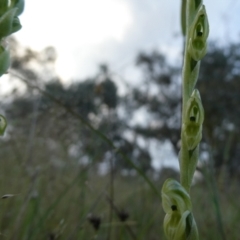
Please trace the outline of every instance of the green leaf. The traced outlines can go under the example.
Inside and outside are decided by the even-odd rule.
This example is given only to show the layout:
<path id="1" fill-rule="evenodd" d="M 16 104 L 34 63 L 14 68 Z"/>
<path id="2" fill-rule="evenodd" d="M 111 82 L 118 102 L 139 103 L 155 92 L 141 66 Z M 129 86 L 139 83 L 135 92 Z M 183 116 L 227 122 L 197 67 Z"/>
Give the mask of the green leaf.
<path id="1" fill-rule="evenodd" d="M 3 135 L 7 126 L 7 122 L 5 117 L 1 115 L 0 116 L 0 135 Z"/>
<path id="2" fill-rule="evenodd" d="M 0 76 L 1 76 L 6 73 L 10 65 L 10 56 L 9 51 L 5 49 L 2 47 L 1 46 L 0 61 Z"/>
<path id="3" fill-rule="evenodd" d="M 7 11 L 8 7 L 8 0 L 1 0 L 0 3 L 0 14 L 2 14 Z"/>
<path id="4" fill-rule="evenodd" d="M 10 10 L 5 13 L 0 19 L 0 39 L 9 35 L 12 33 L 12 30 L 14 18 L 17 10 L 18 9 L 14 8 Z"/>

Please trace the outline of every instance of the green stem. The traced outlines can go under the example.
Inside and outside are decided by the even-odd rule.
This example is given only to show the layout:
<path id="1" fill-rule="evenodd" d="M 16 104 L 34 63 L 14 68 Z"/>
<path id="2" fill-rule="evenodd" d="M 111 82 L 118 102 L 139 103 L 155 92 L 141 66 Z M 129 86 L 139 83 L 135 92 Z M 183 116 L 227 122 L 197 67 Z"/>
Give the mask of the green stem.
<path id="1" fill-rule="evenodd" d="M 182 186 L 189 192 L 193 175 L 195 170 L 198 159 L 199 151 L 198 145 L 190 151 L 187 145 L 186 140 L 184 136 L 184 124 L 186 121 L 187 107 L 188 101 L 192 94 L 198 77 L 200 65 L 200 61 L 195 61 L 190 54 L 188 49 L 190 44 L 191 38 L 190 31 L 191 25 L 192 25 L 196 14 L 197 14 L 196 10 L 196 6 L 194 0 L 188 0 L 186 4 L 186 34 L 184 52 L 184 58 L 182 76 L 182 118 L 181 141 L 181 150 L 179 155 L 180 169 L 180 176 Z"/>

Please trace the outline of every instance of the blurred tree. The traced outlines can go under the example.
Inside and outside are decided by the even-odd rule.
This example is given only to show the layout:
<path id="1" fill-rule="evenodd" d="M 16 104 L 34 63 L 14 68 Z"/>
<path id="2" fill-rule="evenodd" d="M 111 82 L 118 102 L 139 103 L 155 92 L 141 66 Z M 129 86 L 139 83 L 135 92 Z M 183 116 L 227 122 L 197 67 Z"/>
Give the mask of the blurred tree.
<path id="1" fill-rule="evenodd" d="M 142 70 L 144 78 L 143 84 L 132 90 L 132 98 L 130 99 L 134 104 L 135 108 L 145 107 L 146 111 L 151 116 L 150 121 L 147 126 L 142 126 L 138 125 L 134 126 L 134 131 L 147 138 L 154 138 L 163 142 L 168 139 L 172 144 L 176 154 L 179 152 L 179 148 L 178 144 L 180 133 L 180 120 L 181 98 L 181 88 L 179 76 L 180 74 L 180 70 L 179 66 L 175 67 L 171 66 L 167 61 L 165 56 L 157 52 L 153 52 L 149 54 L 145 53 L 140 53 L 136 62 L 137 66 Z"/>
<path id="2" fill-rule="evenodd" d="M 130 87 L 124 96 L 119 97 L 114 75 L 110 71 L 107 65 L 100 65 L 97 75 L 84 81 L 76 81 L 68 87 L 64 86 L 54 72 L 54 62 L 57 54 L 53 48 L 47 48 L 40 54 L 29 49 L 21 50 L 17 43 L 12 40 L 17 47 L 11 47 L 14 51 L 12 68 L 26 78 L 30 83 L 34 83 L 41 87 L 55 98 L 62 102 L 64 107 L 59 106 L 51 99 L 34 91 L 30 88 L 22 95 L 17 95 L 11 104 L 7 104 L 6 109 L 11 127 L 7 132 L 11 135 L 9 142 L 13 139 L 21 145 L 33 138 L 37 141 L 35 148 L 39 153 L 39 157 L 49 158 L 48 156 L 65 160 L 74 158 L 78 160 L 84 157 L 98 162 L 105 161 L 110 155 L 116 168 L 131 168 L 125 161 L 118 156 L 109 153 L 109 146 L 87 129 L 67 111 L 68 108 L 73 109 L 96 128 L 109 137 L 114 143 L 121 150 L 135 163 L 145 170 L 151 169 L 151 155 L 147 142 L 151 139 L 156 139 L 161 142 L 170 141 L 176 154 L 179 152 L 181 96 L 180 66 L 171 66 L 164 55 L 158 52 L 146 53 L 140 53 L 136 60 L 136 65 L 142 73 L 142 79 L 138 79 L 140 83 L 137 87 Z M 216 168 L 220 168 L 226 165 L 230 173 L 239 173 L 239 167 L 238 160 L 240 156 L 239 131 L 239 110 L 237 106 L 240 100 L 240 50 L 240 45 L 233 44 L 223 49 L 210 44 L 208 53 L 202 62 L 198 86 L 201 93 L 205 111 L 204 136 L 205 146 L 211 146 Z M 145 110 L 146 123 L 141 125 L 134 121 L 134 115 L 141 109 Z M 139 137 L 146 142 L 145 147 L 138 142 Z M 77 149 L 77 154 L 72 154 L 73 148 Z M 17 139 L 22 139 L 21 143 Z"/>
<path id="3" fill-rule="evenodd" d="M 106 65 L 101 65 L 99 73 L 95 77 L 89 78 L 83 81 L 76 81 L 67 87 L 62 85 L 61 81 L 54 72 L 54 66 L 50 72 L 48 72 L 56 58 L 55 50 L 51 48 L 47 48 L 42 52 L 38 53 L 28 49 L 22 49 L 14 39 L 12 39 L 13 51 L 13 57 L 12 70 L 24 78 L 31 85 L 35 85 L 42 88 L 54 98 L 61 102 L 63 106 L 60 106 L 50 98 L 37 92 L 30 87 L 22 94 L 16 95 L 9 105 L 9 102 L 5 107 L 11 128 L 7 131 L 10 137 L 8 141 L 14 141 L 18 152 L 23 151 L 22 155 L 23 157 L 22 161 L 28 164 L 33 161 L 36 163 L 46 161 L 46 162 L 57 161 L 65 162 L 74 159 L 78 162 L 83 158 L 92 161 L 100 162 L 104 161 L 108 158 L 109 146 L 97 137 L 78 120 L 69 113 L 68 109 L 74 110 L 84 119 L 89 122 L 97 129 L 106 135 L 137 164 L 144 169 L 151 169 L 151 159 L 147 151 L 143 149 L 131 141 L 126 140 L 123 134 L 128 125 L 118 115 L 119 97 L 117 91 L 117 87 Z M 112 159 L 115 167 L 132 168 L 123 159 L 118 156 L 112 155 Z M 24 153 L 24 145 L 29 145 L 28 150 Z"/>
<path id="4" fill-rule="evenodd" d="M 240 44 L 232 44 L 223 48 L 218 47 L 212 43 L 209 48 L 208 53 L 201 63 L 201 68 L 198 85 L 198 89 L 200 90 L 205 111 L 204 133 L 205 139 L 212 149 L 212 153 L 216 168 L 226 167 L 232 177 L 236 174 L 240 176 L 240 165 L 239 161 L 240 157 L 240 110 L 239 106 L 240 100 Z"/>

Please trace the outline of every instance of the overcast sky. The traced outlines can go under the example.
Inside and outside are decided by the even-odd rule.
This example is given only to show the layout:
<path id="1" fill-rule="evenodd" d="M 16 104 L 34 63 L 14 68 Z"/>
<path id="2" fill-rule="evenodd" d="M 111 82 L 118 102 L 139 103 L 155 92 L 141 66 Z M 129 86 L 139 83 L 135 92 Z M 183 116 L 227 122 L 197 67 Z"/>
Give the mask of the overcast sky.
<path id="1" fill-rule="evenodd" d="M 109 63 L 111 67 L 114 71 L 120 71 L 123 75 L 128 73 L 128 67 L 133 63 L 137 53 L 141 50 L 149 50 L 158 49 L 167 54 L 171 59 L 176 56 L 180 56 L 182 42 L 179 19 L 180 19 L 180 0 L 70 0 L 66 1 L 62 0 L 25 0 L 26 4 L 25 10 L 21 18 L 23 29 L 19 32 L 15 34 L 17 38 L 24 46 L 28 46 L 36 50 L 40 50 L 49 45 L 54 46 L 58 53 L 58 59 L 56 67 L 58 72 L 64 79 L 77 78 L 82 78 L 94 75 L 99 64 L 103 62 Z M 240 37 L 240 0 L 204 0 L 207 9 L 210 25 L 210 39 L 218 40 L 225 43 L 233 41 L 237 41 Z"/>

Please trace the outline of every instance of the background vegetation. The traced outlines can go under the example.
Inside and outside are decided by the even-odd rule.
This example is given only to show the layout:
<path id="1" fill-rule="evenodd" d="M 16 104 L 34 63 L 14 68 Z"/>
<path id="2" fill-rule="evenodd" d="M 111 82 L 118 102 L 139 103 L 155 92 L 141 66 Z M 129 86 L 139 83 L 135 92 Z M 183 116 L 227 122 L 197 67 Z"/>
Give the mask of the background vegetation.
<path id="1" fill-rule="evenodd" d="M 164 216 L 159 196 L 151 189 L 142 176 L 148 177 L 159 193 L 163 182 L 167 177 L 178 178 L 178 173 L 172 169 L 162 168 L 159 172 L 151 166 L 152 156 L 149 142 L 156 139 L 161 147 L 166 142 L 171 144 L 175 156 L 179 151 L 181 98 L 180 66 L 172 66 L 161 52 L 140 53 L 136 58 L 136 66 L 142 74 L 139 86 L 135 87 L 125 81 L 125 94 L 118 95 L 118 77 L 104 64 L 99 67 L 99 72 L 85 80 L 74 80 L 72 84 L 64 84 L 54 71 L 54 63 L 56 59 L 56 51 L 50 47 L 41 52 L 35 52 L 29 49 L 24 49 L 12 38 L 10 49 L 13 49 L 12 64 L 9 82 L 18 80 L 23 84 L 13 89 L 12 93 L 2 99 L 1 109 L 7 117 L 9 125 L 5 137 L 0 139 L 0 193 L 5 197 L 1 200 L 0 223 L 0 239 L 105 239 L 119 240 L 138 239 L 164 239 L 162 223 Z M 239 239 L 238 228 L 240 220 L 239 192 L 240 170 L 239 112 L 240 94 L 240 44 L 232 44 L 220 47 L 211 43 L 207 55 L 202 61 L 198 88 L 201 94 L 205 111 L 204 134 L 201 146 L 201 157 L 198 168 L 198 178 L 192 190 L 192 200 L 201 239 Z M 139 124 L 134 120 L 141 109 L 149 119 L 148 124 Z M 88 123 L 108 138 L 111 144 L 105 141 L 104 137 L 89 129 Z M 224 223 L 222 227 L 220 217 Z"/>

